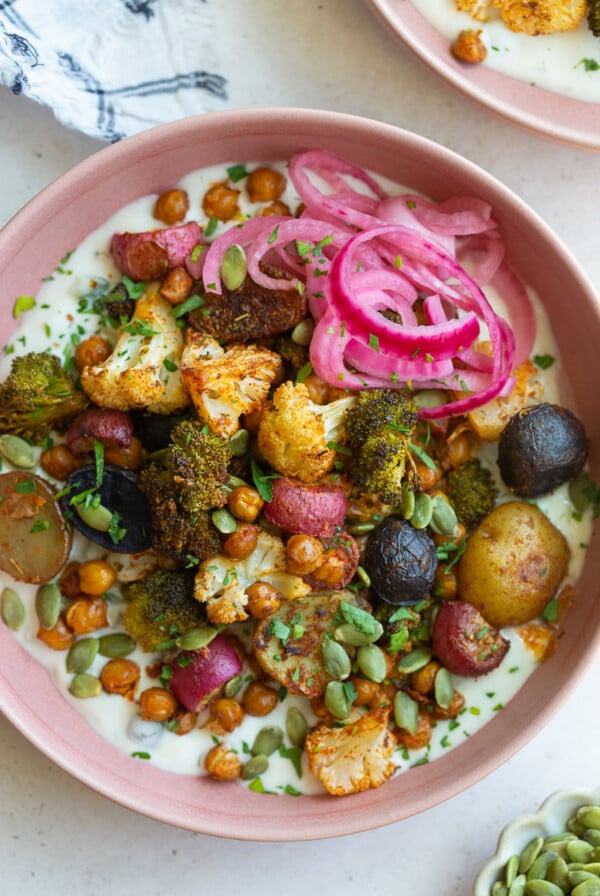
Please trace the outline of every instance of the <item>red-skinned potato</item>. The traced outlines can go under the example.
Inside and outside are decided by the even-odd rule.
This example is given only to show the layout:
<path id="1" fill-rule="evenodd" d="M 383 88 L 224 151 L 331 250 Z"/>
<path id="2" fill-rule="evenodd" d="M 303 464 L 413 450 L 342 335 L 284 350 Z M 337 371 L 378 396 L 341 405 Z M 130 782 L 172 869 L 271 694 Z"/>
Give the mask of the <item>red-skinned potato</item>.
<path id="1" fill-rule="evenodd" d="M 98 441 L 106 447 L 129 447 L 134 432 L 132 420 L 126 412 L 100 408 L 89 408 L 74 419 L 67 432 L 67 444 L 72 453 L 76 456 L 81 456 L 93 450 L 94 441 Z"/>
<path id="2" fill-rule="evenodd" d="M 171 675 L 169 682 L 172 693 L 183 707 L 191 712 L 198 712 L 207 704 L 211 697 L 219 691 L 225 683 L 242 671 L 242 664 L 234 647 L 228 639 L 219 633 L 203 648 L 196 650 L 186 650 L 179 653 L 171 663 Z"/>
<path id="3" fill-rule="evenodd" d="M 434 654 L 448 671 L 459 676 L 474 677 L 487 674 L 498 667 L 508 651 L 510 643 L 500 632 L 489 624 L 474 606 L 463 601 L 446 601 L 441 603 L 435 618 L 432 634 L 432 649 Z"/>
<path id="4" fill-rule="evenodd" d="M 288 477 L 274 479 L 272 500 L 265 504 L 264 512 L 269 521 L 279 526 L 286 532 L 307 534 L 319 538 L 330 538 L 343 526 L 347 503 L 345 495 L 341 489 L 328 485 L 310 485 L 298 482 Z"/>
<path id="5" fill-rule="evenodd" d="M 171 268 L 184 266 L 187 258 L 192 252 L 195 246 L 203 243 L 202 232 L 197 222 L 189 222 L 185 224 L 139 233 L 122 232 L 113 234 L 110 246 L 111 255 L 118 270 L 135 281 L 159 279 Z"/>

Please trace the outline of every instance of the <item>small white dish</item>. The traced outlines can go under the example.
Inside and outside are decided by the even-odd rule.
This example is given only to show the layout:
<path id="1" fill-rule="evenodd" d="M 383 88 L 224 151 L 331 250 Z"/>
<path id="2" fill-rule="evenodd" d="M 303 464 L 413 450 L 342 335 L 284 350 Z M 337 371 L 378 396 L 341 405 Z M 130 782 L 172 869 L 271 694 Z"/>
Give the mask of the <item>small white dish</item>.
<path id="1" fill-rule="evenodd" d="M 557 791 L 550 795 L 535 812 L 517 817 L 504 828 L 500 833 L 495 853 L 482 868 L 476 877 L 473 888 L 473 896 L 491 896 L 493 886 L 496 881 L 502 880 L 507 861 L 514 855 L 519 854 L 530 841 L 537 837 L 547 837 L 558 834 L 566 829 L 566 824 L 582 805 L 600 805 L 600 788 L 588 789 L 581 787 L 574 787 Z"/>

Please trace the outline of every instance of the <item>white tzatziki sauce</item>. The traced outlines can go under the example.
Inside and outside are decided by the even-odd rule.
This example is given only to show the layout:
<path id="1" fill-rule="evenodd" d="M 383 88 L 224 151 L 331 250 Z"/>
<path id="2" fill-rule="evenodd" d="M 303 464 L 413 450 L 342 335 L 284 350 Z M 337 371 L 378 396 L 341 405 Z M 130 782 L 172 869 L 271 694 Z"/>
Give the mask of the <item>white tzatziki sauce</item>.
<path id="1" fill-rule="evenodd" d="M 592 103 L 600 102 L 600 38 L 596 38 L 584 22 L 575 30 L 560 33 L 532 35 L 511 31 L 496 12 L 492 11 L 489 21 L 478 22 L 469 13 L 457 11 L 454 0 L 410 0 L 429 23 L 452 43 L 461 31 L 470 29 L 481 30 L 481 38 L 487 49 L 487 57 L 482 64 L 494 70 L 522 81 L 575 99 Z"/>
<path id="2" fill-rule="evenodd" d="M 7 377 L 13 356 L 46 349 L 65 359 L 75 342 L 98 329 L 98 315 L 83 310 L 82 298 L 101 277 L 116 284 L 122 278 L 113 263 L 107 246 L 116 231 L 145 231 L 161 226 L 152 215 L 156 194 L 141 198 L 120 210 L 70 252 L 40 287 L 34 307 L 27 311 L 0 361 L 0 379 Z M 90 699 L 77 699 L 68 690 L 72 674 L 66 671 L 66 651 L 51 650 L 36 637 L 38 625 L 35 609 L 36 586 L 13 581 L 8 575 L 0 572 L 0 591 L 7 586 L 17 591 L 26 608 L 26 622 L 15 635 L 24 648 L 44 666 L 60 693 L 87 722 L 117 749 L 168 771 L 188 775 L 204 774 L 203 759 L 215 742 L 214 733 L 202 725 L 208 714 L 199 717 L 199 726 L 184 736 L 179 736 L 160 723 L 140 722 L 135 701 L 107 692 Z M 512 641 L 508 655 L 496 670 L 475 680 L 453 676 L 454 687 L 465 696 L 465 707 L 455 720 L 435 722 L 431 742 L 424 750 L 407 752 L 399 747 L 394 754 L 399 772 L 437 758 L 484 726 L 515 695 L 538 663 L 515 629 L 506 629 L 502 633 Z M 591 513 L 577 520 L 565 485 L 537 502 L 568 540 L 572 554 L 568 582 L 573 582 L 578 578 L 591 528 Z M 260 789 L 270 792 L 321 793 L 324 787 L 310 774 L 305 754 L 285 750 L 270 757 L 268 770 L 260 776 Z M 268 717 L 258 718 L 246 715 L 242 725 L 226 736 L 227 744 L 245 758 L 257 732 L 266 725 L 280 725 L 285 731 L 285 716 L 289 705 L 298 705 L 311 725 L 317 723 L 307 699 L 288 693 Z M 556 359 L 549 369 L 540 371 L 545 401 L 556 402 L 559 398 L 560 364 L 552 334 L 538 297 L 531 295 L 538 320 L 534 354 L 552 356 Z M 188 174 L 177 186 L 188 193 L 190 204 L 188 220 L 197 219 L 204 193 L 212 183 L 223 180 L 225 165 Z M 128 555 L 110 554 L 75 531 L 71 559 L 86 560 L 102 557 L 115 564 L 128 564 Z M 121 619 L 124 606 L 117 585 L 107 595 L 110 627 L 93 635 L 124 630 Z M 138 663 L 142 673 L 137 692 L 160 683 L 145 671 L 161 656 L 137 650 L 128 657 Z M 97 676 L 107 659 L 98 655 L 87 672 Z M 299 199 L 289 189 L 282 199 L 294 210 Z M 403 191 L 401 186 L 381 181 L 392 195 Z M 250 214 L 253 208 L 239 197 L 243 212 Z M 11 468 L 4 460 L 3 470 Z"/>

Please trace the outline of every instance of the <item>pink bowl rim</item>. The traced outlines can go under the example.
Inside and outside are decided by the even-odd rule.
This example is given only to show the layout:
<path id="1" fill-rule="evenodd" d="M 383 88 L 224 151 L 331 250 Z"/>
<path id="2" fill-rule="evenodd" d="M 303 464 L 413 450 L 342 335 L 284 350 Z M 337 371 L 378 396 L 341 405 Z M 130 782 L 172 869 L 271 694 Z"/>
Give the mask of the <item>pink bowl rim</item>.
<path id="1" fill-rule="evenodd" d="M 294 797 L 257 795 L 235 785 L 221 785 L 202 778 L 205 804 L 191 806 L 185 788 L 190 789 L 189 779 L 143 765 L 111 747 L 63 700 L 52 702 L 58 714 L 49 722 L 39 711 L 44 699 L 58 693 L 37 662 L 23 650 L 9 631 L 7 638 L 1 630 L 2 664 L 8 670 L 19 664 L 24 673 L 22 682 L 16 682 L 0 667 L 0 709 L 31 743 L 71 776 L 118 804 L 159 821 L 196 832 L 239 840 L 291 842 L 341 836 L 378 828 L 425 811 L 475 784 L 513 756 L 548 723 L 589 667 L 600 641 L 600 629 L 588 634 L 588 648 L 573 655 L 570 671 L 540 708 L 534 720 L 502 739 L 501 714 L 483 728 L 496 737 L 493 755 L 479 743 L 478 733 L 431 764 L 410 770 L 412 794 L 391 782 L 378 789 L 340 799 L 323 796 Z M 292 134 L 294 140 L 306 133 L 335 133 L 336 137 L 371 145 L 375 140 L 394 144 L 395 150 L 406 145 L 433 164 L 449 164 L 464 177 L 470 178 L 476 191 L 509 203 L 510 209 L 558 255 L 574 283 L 590 298 L 595 292 L 578 264 L 542 219 L 519 198 L 478 166 L 433 141 L 391 125 L 347 114 L 311 109 L 256 108 L 207 114 L 160 126 L 102 149 L 54 181 L 32 199 L 0 230 L 0 263 L 21 247 L 31 224 L 75 195 L 82 182 L 101 183 L 111 170 L 130 163 L 132 156 L 156 157 L 173 143 L 222 136 L 230 132 L 258 134 L 268 147 L 272 134 Z M 235 810 L 221 812 L 218 803 L 229 787 L 236 787 Z M 453 760 L 463 756 L 467 750 L 468 759 L 459 782 L 452 773 Z M 31 695 L 28 685 L 30 677 L 44 693 Z M 600 327 L 600 304 L 596 298 L 598 323 Z"/>
<path id="2" fill-rule="evenodd" d="M 449 51 L 448 40 L 431 26 L 409 0 L 364 0 L 372 11 L 415 56 L 438 76 L 472 100 L 500 117 L 507 119 L 519 126 L 555 141 L 588 150 L 600 150 L 600 104 L 582 101 L 558 94 L 492 70 L 486 67 L 461 64 Z"/>

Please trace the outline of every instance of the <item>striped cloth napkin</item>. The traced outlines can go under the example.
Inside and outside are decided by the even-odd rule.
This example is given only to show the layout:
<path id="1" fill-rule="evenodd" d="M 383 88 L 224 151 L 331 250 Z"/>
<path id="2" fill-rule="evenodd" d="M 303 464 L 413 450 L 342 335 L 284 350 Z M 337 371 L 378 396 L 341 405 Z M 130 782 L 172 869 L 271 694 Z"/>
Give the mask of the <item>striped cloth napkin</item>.
<path id="1" fill-rule="evenodd" d="M 94 137 L 113 142 L 157 124 L 220 108 L 227 99 L 226 79 L 216 71 L 218 64 L 211 19 L 211 3 L 219 0 L 101 0 L 97 2 L 72 0 L 0 0 L 0 83 L 16 94 L 26 96 L 50 107 L 62 123 Z"/>

